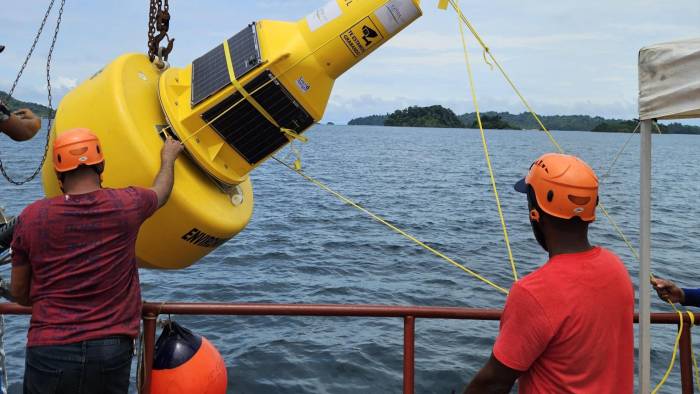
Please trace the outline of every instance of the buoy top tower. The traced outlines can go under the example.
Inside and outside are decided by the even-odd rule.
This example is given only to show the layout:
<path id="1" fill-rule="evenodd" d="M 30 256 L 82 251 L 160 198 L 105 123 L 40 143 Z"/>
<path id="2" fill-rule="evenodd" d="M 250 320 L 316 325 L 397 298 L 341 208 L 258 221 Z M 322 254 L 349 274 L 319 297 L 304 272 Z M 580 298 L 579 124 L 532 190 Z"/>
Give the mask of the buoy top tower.
<path id="1" fill-rule="evenodd" d="M 335 80 L 346 71 L 422 15 L 418 0 L 332 0 L 323 7 L 296 22 L 263 20 L 252 23 L 184 68 L 171 68 L 164 73 L 159 82 L 160 101 L 170 125 L 200 166 L 220 182 L 233 185 L 241 183 L 249 172 L 282 147 L 322 118 Z"/>

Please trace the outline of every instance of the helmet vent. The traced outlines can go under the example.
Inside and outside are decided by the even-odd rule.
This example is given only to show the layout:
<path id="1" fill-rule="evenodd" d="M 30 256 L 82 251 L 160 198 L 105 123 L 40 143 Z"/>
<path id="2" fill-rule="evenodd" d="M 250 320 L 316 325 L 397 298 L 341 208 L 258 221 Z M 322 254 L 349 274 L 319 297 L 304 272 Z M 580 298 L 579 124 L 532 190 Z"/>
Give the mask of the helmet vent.
<path id="1" fill-rule="evenodd" d="M 98 145 L 96 145 L 96 149 L 98 154 L 102 153 L 101 152 L 100 146 Z"/>
<path id="2" fill-rule="evenodd" d="M 550 190 L 547 195 L 547 200 L 548 202 L 552 202 L 554 195 L 553 191 Z"/>
<path id="3" fill-rule="evenodd" d="M 88 150 L 88 148 L 86 147 L 82 147 L 84 148 L 74 149 L 69 151 L 71 155 L 78 156 L 85 154 Z"/>
<path id="4" fill-rule="evenodd" d="M 61 163 L 62 161 L 61 155 L 59 154 L 58 153 L 57 158 L 58 162 Z"/>
<path id="5" fill-rule="evenodd" d="M 583 197 L 579 196 L 569 195 L 568 198 L 571 202 L 577 205 L 582 206 L 583 206 L 589 203 L 591 199 L 590 197 Z"/>

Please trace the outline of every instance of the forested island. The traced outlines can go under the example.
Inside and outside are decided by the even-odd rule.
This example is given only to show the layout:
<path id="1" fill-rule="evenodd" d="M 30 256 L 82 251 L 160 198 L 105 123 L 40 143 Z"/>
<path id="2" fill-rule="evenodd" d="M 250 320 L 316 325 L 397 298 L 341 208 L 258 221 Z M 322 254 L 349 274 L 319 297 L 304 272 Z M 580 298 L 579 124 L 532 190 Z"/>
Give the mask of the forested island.
<path id="1" fill-rule="evenodd" d="M 475 112 L 457 115 L 451 110 L 436 104 L 435 106 L 423 107 L 412 106 L 402 110 L 398 110 L 391 114 L 362 117 L 351 120 L 348 125 L 358 125 L 414 127 L 474 128 L 478 128 Z M 577 115 L 538 115 L 542 121 L 549 129 L 559 130 L 609 132 L 633 132 L 637 125 L 637 120 L 607 119 L 599 116 Z M 530 113 L 512 114 L 508 112 L 484 112 L 480 114 L 485 129 L 497 129 L 526 130 L 539 129 L 539 126 Z M 685 125 L 678 123 L 673 123 L 666 125 L 658 124 L 662 133 L 677 134 L 700 134 L 700 127 Z"/>
<path id="2" fill-rule="evenodd" d="M 0 90 L 0 99 L 10 110 L 14 111 L 23 108 L 28 108 L 38 116 L 42 118 L 48 118 L 53 116 L 53 112 L 46 106 L 34 103 L 21 101 L 10 97 L 6 92 Z"/>

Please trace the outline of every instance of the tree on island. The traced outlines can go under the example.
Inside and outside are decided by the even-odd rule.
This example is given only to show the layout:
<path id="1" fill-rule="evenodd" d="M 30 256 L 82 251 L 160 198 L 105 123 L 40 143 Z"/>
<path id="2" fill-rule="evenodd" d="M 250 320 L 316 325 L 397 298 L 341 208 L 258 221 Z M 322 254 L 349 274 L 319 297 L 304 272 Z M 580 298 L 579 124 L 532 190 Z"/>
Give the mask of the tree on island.
<path id="1" fill-rule="evenodd" d="M 413 127 L 448 128 L 462 128 L 464 125 L 453 111 L 438 105 L 427 107 L 412 106 L 402 110 L 398 110 L 388 116 L 383 124 L 386 126 Z"/>
<path id="2" fill-rule="evenodd" d="M 505 121 L 499 115 L 491 116 L 485 115 L 481 117 L 482 124 L 484 129 L 500 129 L 517 130 L 521 130 Z M 478 129 L 479 125 L 477 120 L 474 120 L 470 127 L 470 128 L 474 129 Z"/>
<path id="3" fill-rule="evenodd" d="M 390 115 L 374 115 L 351 120 L 349 124 L 354 125 L 374 125 L 428 127 L 464 127 L 468 125 L 472 128 L 477 128 L 475 113 L 468 113 L 458 116 L 456 121 L 451 117 L 455 114 L 450 110 L 437 105 L 429 107 L 410 107 L 404 110 L 397 111 Z M 607 119 L 599 116 L 577 115 L 538 115 L 543 123 L 551 130 L 591 131 L 608 132 L 632 132 L 637 126 L 637 120 Z M 508 112 L 481 112 L 482 120 L 486 129 L 541 129 L 530 113 L 512 114 Z M 675 134 L 689 134 L 700 135 L 700 127 L 675 123 L 658 125 L 662 133 Z M 507 127 L 499 122 L 494 120 L 499 120 L 507 124 Z"/>
<path id="4" fill-rule="evenodd" d="M 47 107 L 43 105 L 35 103 L 21 101 L 10 97 L 6 92 L 0 90 L 0 101 L 3 101 L 12 111 L 17 110 L 23 108 L 28 108 L 38 116 L 42 118 L 48 118 L 53 116 L 53 112 Z"/>

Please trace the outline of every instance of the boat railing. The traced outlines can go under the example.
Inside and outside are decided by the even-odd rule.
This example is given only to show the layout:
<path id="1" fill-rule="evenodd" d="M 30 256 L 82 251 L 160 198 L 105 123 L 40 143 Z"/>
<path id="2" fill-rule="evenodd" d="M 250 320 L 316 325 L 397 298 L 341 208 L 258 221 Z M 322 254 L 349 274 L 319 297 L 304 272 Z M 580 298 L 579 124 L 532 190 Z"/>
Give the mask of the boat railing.
<path id="1" fill-rule="evenodd" d="M 450 307 L 395 306 L 377 305 L 319 305 L 297 304 L 241 304 L 219 303 L 165 303 L 145 302 L 143 306 L 144 377 L 141 393 L 150 394 L 152 367 L 156 336 L 157 322 L 160 315 L 214 315 L 237 316 L 349 317 L 362 318 L 389 318 L 402 319 L 404 328 L 403 341 L 403 394 L 414 394 L 415 342 L 415 324 L 417 319 L 448 319 L 498 321 L 503 311 L 495 309 L 458 308 Z M 687 394 L 693 393 L 693 371 L 691 331 L 692 327 L 689 314 L 684 314 L 679 346 L 682 393 Z M 680 325 L 680 315 L 673 313 L 651 313 L 651 324 Z M 31 315 L 31 308 L 6 303 L 0 305 L 0 315 Z M 700 322 L 700 314 L 695 314 L 695 319 Z M 639 316 L 634 316 L 635 324 Z"/>

